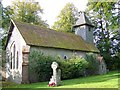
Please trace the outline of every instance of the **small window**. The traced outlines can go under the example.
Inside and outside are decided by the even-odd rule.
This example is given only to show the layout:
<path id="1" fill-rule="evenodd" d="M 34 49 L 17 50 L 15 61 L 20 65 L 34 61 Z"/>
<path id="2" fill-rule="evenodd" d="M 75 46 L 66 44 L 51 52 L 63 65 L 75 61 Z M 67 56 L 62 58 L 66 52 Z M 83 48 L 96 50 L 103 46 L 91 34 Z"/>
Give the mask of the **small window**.
<path id="1" fill-rule="evenodd" d="M 68 58 L 65 54 L 64 57 L 65 60 L 68 59 Z"/>
<path id="2" fill-rule="evenodd" d="M 16 61 L 17 59 L 16 65 L 16 69 L 18 69 L 19 61 L 18 50 L 17 52 Z"/>

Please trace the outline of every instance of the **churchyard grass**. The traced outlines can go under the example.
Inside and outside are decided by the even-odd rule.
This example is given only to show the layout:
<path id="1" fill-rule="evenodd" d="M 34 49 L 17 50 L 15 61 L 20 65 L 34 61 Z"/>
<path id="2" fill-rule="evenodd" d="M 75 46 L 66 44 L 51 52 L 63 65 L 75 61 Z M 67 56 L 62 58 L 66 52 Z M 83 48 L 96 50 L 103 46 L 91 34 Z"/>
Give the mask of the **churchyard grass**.
<path id="1" fill-rule="evenodd" d="M 120 77 L 117 76 L 120 76 L 120 72 L 116 71 L 112 71 L 104 75 L 98 75 L 85 77 L 75 78 L 77 79 L 62 80 L 62 85 L 57 87 L 49 87 L 48 84 L 49 81 L 47 82 L 32 83 L 30 84 L 14 84 L 12 82 L 10 86 L 10 82 L 3 82 L 4 84 L 2 85 L 6 88 L 118 88 L 119 85 L 118 84 L 118 78 L 120 81 Z"/>

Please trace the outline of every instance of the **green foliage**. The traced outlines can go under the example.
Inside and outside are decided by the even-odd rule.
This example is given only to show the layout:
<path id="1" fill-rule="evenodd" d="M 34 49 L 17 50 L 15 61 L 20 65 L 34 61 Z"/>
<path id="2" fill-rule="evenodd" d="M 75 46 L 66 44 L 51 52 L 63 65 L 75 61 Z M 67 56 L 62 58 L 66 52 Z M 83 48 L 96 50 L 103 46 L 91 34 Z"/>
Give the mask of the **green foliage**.
<path id="1" fill-rule="evenodd" d="M 5 49 L 5 45 L 6 41 L 7 32 L 9 28 L 11 15 L 13 12 L 13 11 L 9 6 L 5 7 L 2 6 L 2 3 L 1 6 L 2 10 L 1 8 L 2 13 L 1 16 L 2 17 L 1 22 L 1 28 L 0 26 L 1 30 L 0 33 L 0 37 L 2 44 L 2 49 L 4 50 Z"/>
<path id="2" fill-rule="evenodd" d="M 85 59 L 86 60 L 90 63 L 88 63 L 87 73 L 90 74 L 97 74 L 97 73 L 99 66 L 99 62 L 96 58 L 96 55 L 92 53 L 87 53 Z"/>
<path id="3" fill-rule="evenodd" d="M 88 62 L 83 58 L 78 56 L 74 56 L 68 61 L 70 62 L 73 69 L 72 72 L 73 73 L 73 77 L 79 77 L 80 75 L 84 75 L 84 72 L 87 67 L 88 67 Z"/>
<path id="4" fill-rule="evenodd" d="M 1 50 L 0 52 L 1 56 L 1 62 L 0 60 L 1 64 L 0 67 L 1 65 L 4 69 L 5 68 L 6 62 L 6 51 Z"/>
<path id="5" fill-rule="evenodd" d="M 105 62 L 110 65 L 107 66 L 109 70 L 116 70 L 120 69 L 120 65 L 118 64 L 120 64 L 120 60 L 119 56 L 114 56 L 112 57 L 113 56 L 108 56 L 108 54 L 107 53 L 103 54 L 104 55 L 104 59 L 107 60 Z M 119 53 L 117 54 L 119 55 Z"/>
<path id="6" fill-rule="evenodd" d="M 72 72 L 73 68 L 69 62 L 67 61 L 61 60 L 57 60 L 57 61 L 60 66 L 59 68 L 61 69 L 61 74 L 62 72 L 61 78 L 63 79 L 67 79 L 72 78 Z"/>
<path id="7" fill-rule="evenodd" d="M 118 40 L 114 37 L 111 38 L 111 36 L 117 36 L 113 34 L 112 33 L 112 32 L 119 28 L 118 23 L 119 15 L 117 15 L 118 13 L 116 9 L 116 2 L 91 2 L 91 0 L 89 0 L 88 5 L 87 11 L 89 14 L 91 21 L 93 21 L 94 25 L 96 26 L 96 28 L 94 32 L 94 37 L 96 45 L 100 51 L 100 54 L 103 56 L 108 68 L 110 69 L 112 68 L 110 68 L 113 63 L 111 60 L 115 59 L 111 56 L 114 55 L 116 55 L 116 53 L 118 49 L 115 47 L 118 45 L 114 46 L 116 44 L 113 42 Z M 116 48 L 117 50 L 114 49 Z"/>
<path id="8" fill-rule="evenodd" d="M 77 19 L 77 17 L 75 16 L 78 12 L 75 6 L 71 3 L 67 3 L 66 5 L 61 11 L 57 18 L 58 18 L 58 22 L 57 20 L 52 27 L 54 29 L 60 31 L 68 32 L 72 32 L 72 27 L 75 23 L 75 22 Z"/>
<path id="9" fill-rule="evenodd" d="M 42 18 L 37 14 L 42 14 L 43 11 L 40 6 L 39 3 L 34 1 L 35 0 L 29 1 L 31 0 L 22 2 L 19 0 L 16 1 L 14 1 L 12 7 L 11 7 L 13 10 L 13 16 L 12 14 L 13 17 L 12 18 L 17 20 L 29 23 L 37 25 L 40 25 L 42 27 L 48 27 L 48 23 L 47 25 L 46 22 L 40 19 Z"/>
<path id="10" fill-rule="evenodd" d="M 52 75 L 52 70 L 51 65 L 53 61 L 56 61 L 59 65 L 58 69 L 59 68 L 60 68 L 62 72 L 61 78 L 63 79 L 67 79 L 79 77 L 82 75 L 83 75 L 83 73 L 85 69 L 86 67 L 87 69 L 88 63 L 85 59 L 84 59 L 77 56 L 75 56 L 68 60 L 67 61 L 57 57 L 48 56 L 43 54 L 43 53 L 36 51 L 34 51 L 30 53 L 29 60 L 29 69 L 32 75 L 33 72 L 36 72 L 38 76 L 40 82 L 41 81 L 46 81 L 50 80 L 50 79 Z"/>
<path id="11" fill-rule="evenodd" d="M 33 51 L 33 53 L 32 51 L 29 57 L 29 69 L 31 73 L 34 73 L 32 72 L 37 73 L 39 81 L 47 81 L 51 78 L 52 72 L 51 65 L 54 60 L 55 59 L 49 56 L 45 56 L 42 52 Z"/>
<path id="12" fill-rule="evenodd" d="M 9 7 L 11 6 L 6 6 L 8 7 L 2 7 L 2 15 L 1 13 L 2 17 L 2 27 L 4 30 L 8 30 L 10 23 L 10 19 L 13 12 L 13 10 Z"/>

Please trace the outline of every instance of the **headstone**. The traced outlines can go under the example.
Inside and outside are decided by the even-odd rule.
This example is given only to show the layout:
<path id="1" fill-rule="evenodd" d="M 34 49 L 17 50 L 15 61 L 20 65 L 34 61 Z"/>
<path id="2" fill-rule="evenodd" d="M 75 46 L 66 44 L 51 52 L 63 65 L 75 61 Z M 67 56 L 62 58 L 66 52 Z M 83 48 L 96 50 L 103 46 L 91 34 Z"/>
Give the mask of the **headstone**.
<path id="1" fill-rule="evenodd" d="M 50 78 L 49 86 L 56 86 L 60 85 L 61 77 L 61 70 L 56 68 L 58 68 L 58 63 L 54 62 L 53 62 L 51 66 L 51 67 L 53 70 L 53 75 L 51 79 Z"/>
<path id="2" fill-rule="evenodd" d="M 57 85 L 60 85 L 61 79 L 61 69 L 58 69 L 57 76 Z"/>

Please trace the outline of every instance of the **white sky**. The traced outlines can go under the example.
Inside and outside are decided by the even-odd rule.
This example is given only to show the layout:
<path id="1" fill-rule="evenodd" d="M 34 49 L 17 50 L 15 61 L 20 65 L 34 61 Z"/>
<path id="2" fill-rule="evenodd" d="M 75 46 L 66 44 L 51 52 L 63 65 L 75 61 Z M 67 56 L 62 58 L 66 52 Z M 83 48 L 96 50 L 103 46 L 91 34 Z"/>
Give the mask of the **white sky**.
<path id="1" fill-rule="evenodd" d="M 57 16 L 58 16 L 60 12 L 64 7 L 66 4 L 66 3 L 70 2 L 74 4 L 75 6 L 76 7 L 77 7 L 79 11 L 84 11 L 86 7 L 86 5 L 88 1 L 89 0 L 37 0 L 35 1 L 39 1 L 41 7 L 42 7 L 44 14 L 42 15 L 42 19 L 45 20 L 47 20 L 47 22 L 51 27 L 53 25 L 55 21 Z M 7 5 L 11 5 L 12 1 L 15 1 L 13 0 L 2 0 L 3 6 L 6 7 Z"/>

